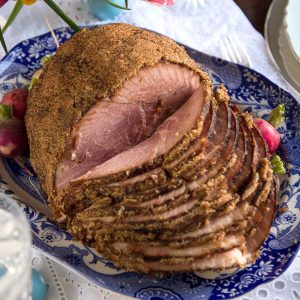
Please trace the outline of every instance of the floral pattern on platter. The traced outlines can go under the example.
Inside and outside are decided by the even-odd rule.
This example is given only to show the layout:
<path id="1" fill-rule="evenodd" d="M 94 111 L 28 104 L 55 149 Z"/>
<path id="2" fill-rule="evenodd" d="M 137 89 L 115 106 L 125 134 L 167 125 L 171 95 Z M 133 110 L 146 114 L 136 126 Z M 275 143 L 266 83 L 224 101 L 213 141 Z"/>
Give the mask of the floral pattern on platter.
<path id="1" fill-rule="evenodd" d="M 203 54 L 186 47 L 187 51 L 199 64 L 201 68 L 209 72 L 213 79 L 215 85 L 224 84 L 228 89 L 233 102 L 253 115 L 265 118 L 278 103 L 286 103 L 286 123 L 279 128 L 282 140 L 279 152 L 285 162 L 288 173 L 280 178 L 280 188 L 278 205 L 279 209 L 268 238 L 263 245 L 261 254 L 256 263 L 242 270 L 220 276 L 214 279 L 191 273 L 169 274 L 161 278 L 124 271 L 102 257 L 93 249 L 73 240 L 71 235 L 65 230 L 36 210 L 34 205 L 30 206 L 24 197 L 30 198 L 45 206 L 45 197 L 41 191 L 36 176 L 28 177 L 11 159 L 3 159 L 0 166 L 1 178 L 1 192 L 14 199 L 18 200 L 31 224 L 34 246 L 56 260 L 78 272 L 90 280 L 112 291 L 146 300 L 154 299 L 167 300 L 187 299 L 191 300 L 202 299 L 229 299 L 246 293 L 260 284 L 265 283 L 276 278 L 289 266 L 299 249 L 300 229 L 300 158 L 299 154 L 300 142 L 300 106 L 291 95 L 281 89 L 263 76 L 252 70 L 223 60 Z M 0 94 L 17 87 L 27 84 L 35 70 L 40 68 L 42 56 L 53 54 L 56 49 L 50 33 L 24 41 L 11 50 L 5 58 L 0 62 Z M 61 44 L 72 35 L 72 30 L 65 28 L 56 29 L 56 34 Z M 12 182 L 19 188 L 14 190 L 8 182 Z M 23 196 L 18 196 L 21 189 Z M 30 167 L 28 160 L 26 164 Z"/>

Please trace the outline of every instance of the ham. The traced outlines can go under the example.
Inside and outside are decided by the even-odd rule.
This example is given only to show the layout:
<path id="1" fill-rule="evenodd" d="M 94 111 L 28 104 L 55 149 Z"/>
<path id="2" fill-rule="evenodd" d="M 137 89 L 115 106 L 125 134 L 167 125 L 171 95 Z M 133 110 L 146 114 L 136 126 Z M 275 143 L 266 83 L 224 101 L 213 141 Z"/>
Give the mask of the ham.
<path id="1" fill-rule="evenodd" d="M 214 251 L 218 250 L 228 250 L 234 247 L 238 246 L 243 242 L 241 236 L 232 234 L 218 240 L 214 240 L 197 246 L 190 247 L 178 249 L 173 248 L 166 246 L 158 246 L 136 245 L 124 242 L 117 242 L 112 245 L 116 250 L 122 253 L 129 255 L 132 253 L 137 253 L 149 257 L 200 257 L 209 254 Z"/>
<path id="2" fill-rule="evenodd" d="M 235 267 L 244 267 L 247 263 L 247 256 L 243 254 L 243 252 L 240 248 L 236 247 L 227 251 L 214 254 L 207 257 L 194 260 L 189 262 L 183 263 L 177 263 L 173 261 L 170 265 L 163 262 L 144 262 L 146 268 L 152 271 L 169 272 L 181 272 L 189 270 L 197 271 L 212 270 L 222 270 Z"/>
<path id="3" fill-rule="evenodd" d="M 135 77 L 128 81 L 120 91 L 111 99 L 104 99 L 89 110 L 72 131 L 72 140 L 64 157 L 57 169 L 56 178 L 56 186 L 59 191 L 71 181 L 83 175 L 88 171 L 124 151 L 133 147 L 146 138 L 151 136 L 156 129 L 166 118 L 174 113 L 194 92 L 199 86 L 199 78 L 195 73 L 188 69 L 177 65 L 167 64 L 159 64 L 159 65 L 143 70 Z M 198 92 L 198 97 L 203 97 L 203 91 L 201 96 Z"/>
<path id="4" fill-rule="evenodd" d="M 105 257 L 117 265 L 131 271 L 156 273 L 222 270 L 235 267 L 241 268 L 256 260 L 261 245 L 268 235 L 276 209 L 276 187 L 265 143 L 249 114 L 240 112 L 230 104 L 230 98 L 224 85 L 213 87 L 210 79 L 186 53 L 183 48 L 167 38 L 126 24 L 112 24 L 92 29 L 82 30 L 58 49 L 57 53 L 49 62 L 39 80 L 30 93 L 26 121 L 31 153 L 31 162 L 43 188 L 49 197 L 49 202 L 57 219 L 65 218 L 68 229 L 76 238 L 93 247 Z"/>
<path id="5" fill-rule="evenodd" d="M 236 224 L 236 222 L 243 220 L 248 215 L 251 208 L 248 203 L 241 203 L 237 208 L 237 209 L 229 213 L 219 217 L 215 217 L 215 216 L 211 218 L 206 222 L 205 226 L 199 228 L 193 231 L 189 231 L 185 233 L 181 233 L 177 235 L 167 236 L 166 237 L 162 236 L 163 240 L 165 238 L 169 240 L 183 240 L 197 238 L 214 233 L 220 230 L 222 230 L 232 225 Z"/>
<path id="6" fill-rule="evenodd" d="M 129 149 L 115 156 L 111 159 L 87 172 L 86 174 L 76 179 L 79 181 L 93 179 L 123 172 L 145 164 L 145 163 L 153 161 L 156 157 L 164 154 L 171 150 L 172 147 L 182 139 L 186 132 L 192 129 L 201 112 L 204 102 L 204 93 L 203 88 L 201 85 L 179 110 L 177 110 L 174 114 L 165 120 L 158 128 L 153 135 L 136 146 Z M 173 137 L 172 139 L 168 139 L 169 135 Z"/>
<path id="7" fill-rule="evenodd" d="M 91 207 L 93 214 L 85 213 L 75 221 L 81 223 L 84 228 L 88 228 L 90 222 L 102 223 L 101 227 L 111 226 L 116 231 L 122 230 L 125 241 L 116 240 L 108 246 L 111 252 L 121 252 L 120 256 L 137 254 L 145 258 L 143 269 L 150 271 L 167 271 L 169 267 L 165 258 L 163 264 L 158 257 L 168 257 L 172 261 L 184 257 L 188 258 L 201 256 L 220 251 L 227 251 L 244 243 L 243 257 L 244 265 L 254 260 L 258 249 L 269 230 L 274 214 L 274 209 L 270 201 L 265 202 L 270 189 L 268 177 L 256 162 L 263 158 L 263 151 L 258 151 L 259 138 L 247 125 L 242 119 L 231 112 L 221 103 L 224 111 L 228 110 L 230 123 L 225 129 L 223 135 L 211 134 L 209 147 L 212 155 L 216 157 L 211 169 L 194 180 L 166 192 L 144 201 L 122 202 L 113 206 L 97 215 L 97 205 Z M 268 216 L 263 222 L 262 217 L 262 205 L 256 208 L 253 202 L 243 201 L 223 215 L 219 213 L 230 204 L 232 197 L 221 194 L 211 200 L 195 197 L 189 200 L 189 193 L 194 192 L 207 182 L 216 180 L 222 176 L 228 185 L 236 178 L 243 177 L 234 189 L 237 190 L 243 186 L 243 191 L 252 190 L 251 195 L 262 195 L 260 200 L 267 208 Z M 140 182 L 163 170 L 162 167 L 111 185 L 120 187 Z M 146 237 L 152 237 L 145 233 L 145 241 L 131 241 L 135 231 L 142 229 L 146 232 L 157 231 L 153 240 Z M 262 178 L 262 184 L 253 185 L 253 178 L 245 185 L 245 179 L 250 177 L 251 169 L 256 166 L 255 174 Z M 209 126 L 204 124 L 202 130 L 208 134 L 210 126 L 218 126 L 218 109 L 214 117 L 216 121 Z M 234 228 L 241 230 L 248 229 L 243 243 L 241 233 L 234 233 Z M 191 159 L 196 152 L 187 150 L 190 155 L 184 155 L 182 162 Z M 213 235 L 224 232 L 224 240 L 214 240 Z M 210 201 L 211 208 L 201 211 L 205 201 Z M 249 220 L 246 228 L 244 224 L 247 216 L 254 216 L 253 221 Z M 184 270 L 182 263 L 178 268 L 174 268 L 173 272 Z M 235 260 L 231 260 L 230 267 L 239 266 Z M 122 211 L 120 215 L 114 217 L 114 212 Z M 153 261 L 151 263 L 147 261 L 146 257 L 152 257 Z M 210 165 L 210 160 L 206 160 L 203 166 Z M 170 244 L 179 243 L 177 248 Z M 209 112 L 204 120 L 209 120 Z M 128 217 L 126 211 L 134 215 Z M 187 149 L 194 146 L 193 141 Z M 180 234 L 180 227 L 185 231 Z M 218 140 L 214 146 L 216 136 Z M 222 269 L 221 262 L 218 268 Z M 207 152 L 205 158 L 210 156 Z M 196 223 L 204 225 L 199 227 Z M 240 165 L 245 167 L 240 169 Z M 205 215 L 209 217 L 205 220 Z M 161 270 L 159 266 L 164 266 Z"/>

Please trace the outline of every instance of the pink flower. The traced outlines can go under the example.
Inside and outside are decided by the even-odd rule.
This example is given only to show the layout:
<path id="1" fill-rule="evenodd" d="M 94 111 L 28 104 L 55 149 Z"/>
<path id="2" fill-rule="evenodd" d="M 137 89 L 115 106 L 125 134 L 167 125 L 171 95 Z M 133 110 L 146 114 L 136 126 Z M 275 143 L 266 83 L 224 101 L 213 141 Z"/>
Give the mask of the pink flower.
<path id="1" fill-rule="evenodd" d="M 161 6 L 171 6 L 175 4 L 175 0 L 144 0 L 144 1 L 154 4 Z"/>
<path id="2" fill-rule="evenodd" d="M 0 7 L 1 7 L 9 0 L 0 0 Z"/>

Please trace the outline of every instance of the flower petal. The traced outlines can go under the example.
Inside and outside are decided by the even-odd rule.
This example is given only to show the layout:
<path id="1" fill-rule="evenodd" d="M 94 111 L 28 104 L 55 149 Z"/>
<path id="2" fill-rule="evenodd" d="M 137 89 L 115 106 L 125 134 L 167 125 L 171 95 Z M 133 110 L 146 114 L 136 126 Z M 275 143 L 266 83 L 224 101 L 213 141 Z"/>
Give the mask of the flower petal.
<path id="1" fill-rule="evenodd" d="M 175 4 L 175 0 L 143 0 L 152 4 L 153 4 L 161 6 L 171 6 Z"/>
<path id="2" fill-rule="evenodd" d="M 38 0 L 22 0 L 22 3 L 25 5 L 29 5 L 33 4 Z"/>

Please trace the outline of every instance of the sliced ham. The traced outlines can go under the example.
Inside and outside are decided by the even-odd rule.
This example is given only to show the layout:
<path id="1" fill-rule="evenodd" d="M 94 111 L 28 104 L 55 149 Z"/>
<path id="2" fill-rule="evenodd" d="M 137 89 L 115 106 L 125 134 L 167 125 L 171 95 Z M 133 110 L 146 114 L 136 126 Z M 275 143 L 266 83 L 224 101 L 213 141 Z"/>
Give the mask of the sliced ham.
<path id="1" fill-rule="evenodd" d="M 240 248 L 236 247 L 233 249 L 215 254 L 209 256 L 204 258 L 192 260 L 185 263 L 178 263 L 177 264 L 175 260 L 168 264 L 162 261 L 154 262 L 145 262 L 143 266 L 151 271 L 170 272 L 181 272 L 191 270 L 195 271 L 212 270 L 222 270 L 235 267 L 244 267 L 247 263 L 248 258 L 247 257 Z"/>
<path id="2" fill-rule="evenodd" d="M 87 172 L 86 174 L 76 179 L 76 180 L 81 181 L 103 177 L 115 174 L 136 168 L 143 165 L 148 162 L 152 162 L 155 158 L 166 153 L 177 143 L 182 139 L 186 132 L 191 130 L 199 117 L 204 103 L 204 93 L 203 88 L 201 85 L 179 110 L 177 110 L 174 114 L 165 120 L 158 128 L 153 135 L 136 146 L 115 156 L 104 163 Z M 173 139 L 169 139 L 170 135 Z"/>
<path id="3" fill-rule="evenodd" d="M 233 167 L 228 168 L 226 172 L 225 171 L 225 176 L 228 181 L 231 181 L 234 176 L 238 174 L 240 170 L 243 166 L 244 159 L 247 154 L 246 153 L 246 140 L 245 138 L 243 126 L 239 125 L 239 132 L 237 135 L 237 139 L 238 139 L 235 152 L 234 152 L 236 156 L 235 162 Z"/>
<path id="4" fill-rule="evenodd" d="M 162 235 L 161 239 L 176 240 L 181 240 L 198 238 L 224 229 L 234 224 L 238 221 L 244 220 L 248 214 L 251 209 L 250 205 L 246 202 L 237 206 L 237 209 L 229 213 L 219 217 L 213 217 L 208 220 L 205 225 L 196 230 L 178 234 L 177 235 L 167 236 Z"/>
<path id="5" fill-rule="evenodd" d="M 209 254 L 214 251 L 227 250 L 238 246 L 243 242 L 243 238 L 238 234 L 232 234 L 225 237 L 192 247 L 186 247 L 179 249 L 172 248 L 167 246 L 157 246 L 137 245 L 124 242 L 115 242 L 112 246 L 116 250 L 122 253 L 129 255 L 133 253 L 141 254 L 148 257 L 200 257 Z"/>
<path id="6" fill-rule="evenodd" d="M 158 221 L 163 221 L 177 216 L 185 213 L 191 209 L 197 204 L 197 200 L 195 199 L 196 200 L 192 200 L 185 204 L 183 204 L 173 209 L 157 215 L 138 215 L 130 217 L 125 218 L 120 221 L 123 223 L 132 223 Z M 117 218 L 112 216 L 101 216 L 97 217 L 92 217 L 87 220 L 90 221 L 96 221 L 106 223 L 110 223 L 114 222 L 118 219 Z"/>
<path id="7" fill-rule="evenodd" d="M 119 92 L 111 99 L 103 99 L 89 110 L 76 126 L 73 130 L 72 139 L 62 161 L 57 169 L 56 180 L 57 189 L 60 190 L 67 185 L 70 181 L 79 177 L 94 167 L 103 163 L 118 154 L 133 147 L 146 138 L 152 135 L 155 130 L 166 118 L 174 113 L 194 92 L 200 86 L 199 76 L 189 69 L 173 64 L 159 64 L 155 66 L 140 71 L 138 75 L 129 80 Z"/>
<path id="8" fill-rule="evenodd" d="M 260 246 L 261 246 L 269 232 L 276 212 L 276 199 L 272 191 L 269 196 L 269 201 L 263 202 L 258 209 L 252 220 L 255 224 L 252 228 L 248 228 L 248 233 L 246 237 L 246 242 L 248 251 L 254 254 L 258 251 Z"/>
<path id="9" fill-rule="evenodd" d="M 240 123 L 240 126 L 242 126 L 244 130 L 244 136 L 246 143 L 246 152 L 244 157 L 243 164 L 240 170 L 237 175 L 232 178 L 231 183 L 230 190 L 235 191 L 239 188 L 243 188 L 243 184 L 249 177 L 251 173 L 251 171 L 254 166 L 256 167 L 257 161 L 256 156 L 257 158 L 257 145 L 255 141 L 252 133 L 242 118 L 239 119 Z"/>

